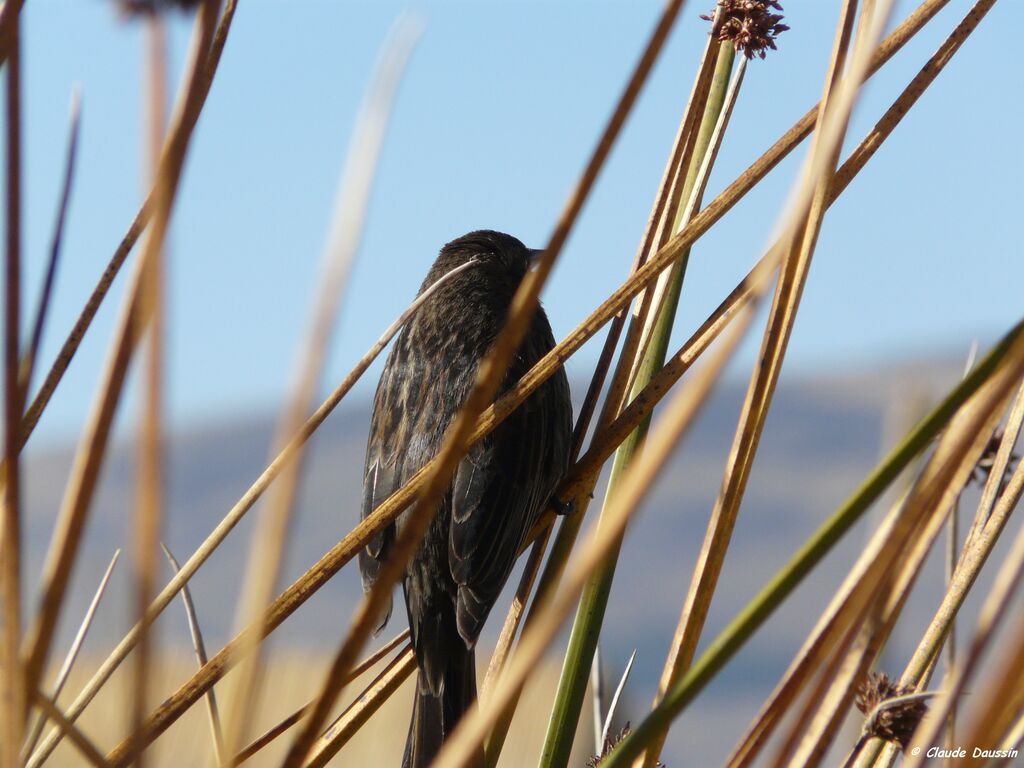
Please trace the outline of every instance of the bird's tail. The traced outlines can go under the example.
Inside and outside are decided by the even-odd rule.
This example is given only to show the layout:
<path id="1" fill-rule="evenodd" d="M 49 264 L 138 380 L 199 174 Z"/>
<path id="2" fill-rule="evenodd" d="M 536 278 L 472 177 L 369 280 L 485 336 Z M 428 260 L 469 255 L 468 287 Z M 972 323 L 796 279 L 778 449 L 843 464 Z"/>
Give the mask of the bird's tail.
<path id="1" fill-rule="evenodd" d="M 410 725 L 402 768 L 427 768 L 440 750 L 443 741 L 453 732 L 458 721 L 473 703 L 476 695 L 475 653 L 458 643 L 451 653 L 440 690 L 436 695 L 432 693 L 422 672 L 418 674 L 412 719 Z M 474 765 L 483 765 L 482 751 Z"/>

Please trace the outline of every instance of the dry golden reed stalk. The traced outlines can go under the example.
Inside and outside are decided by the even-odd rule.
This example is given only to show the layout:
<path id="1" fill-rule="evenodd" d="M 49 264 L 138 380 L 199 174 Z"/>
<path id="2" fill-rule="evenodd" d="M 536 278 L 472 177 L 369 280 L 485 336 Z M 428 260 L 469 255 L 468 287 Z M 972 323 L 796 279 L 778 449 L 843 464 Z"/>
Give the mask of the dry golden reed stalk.
<path id="1" fill-rule="evenodd" d="M 607 457 L 727 327 L 726 337 L 668 406 L 647 448 L 608 503 L 608 520 L 584 542 L 556 592 L 582 514 L 564 523 L 549 567 L 516 652 L 508 657 L 550 533 L 550 515 L 546 517 L 484 685 L 481 707 L 466 718 L 440 758 L 440 765 L 461 765 L 506 714 L 589 577 L 602 565 L 752 322 L 753 313 L 779 263 L 782 272 L 762 348 L 769 363 L 753 380 L 718 508 L 728 507 L 732 518 L 708 534 L 723 557 L 782 361 L 822 216 L 936 75 L 926 67 L 843 166 L 835 170 L 848 116 L 861 84 L 947 3 L 926 1 L 872 54 L 891 1 L 865 0 L 862 25 L 844 79 L 837 79 L 857 3 L 848 0 L 824 100 L 705 209 L 696 212 L 711 160 L 706 161 L 698 188 L 682 203 L 682 169 L 692 162 L 701 89 L 711 70 L 702 66 L 658 195 L 645 238 L 628 279 L 513 389 L 492 406 L 495 390 L 539 292 L 683 2 L 670 2 L 550 241 L 538 273 L 530 275 L 517 296 L 509 322 L 440 455 L 273 601 L 302 447 L 386 342 L 384 338 L 305 423 L 329 322 L 331 300 L 308 340 L 312 353 L 279 435 L 279 453 L 252 487 L 154 599 L 152 551 L 138 569 L 138 621 L 65 713 L 46 697 L 34 703 L 58 725 L 27 762 L 41 766 L 64 734 L 93 765 L 140 763 L 148 744 L 200 699 L 212 700 L 212 685 L 241 659 L 241 706 L 232 707 L 227 747 L 235 765 L 251 757 L 296 723 L 300 726 L 283 762 L 288 768 L 326 764 L 414 670 L 411 652 L 403 650 L 325 732 L 321 731 L 342 689 L 365 665 L 355 665 L 376 605 L 397 581 L 458 461 L 471 443 L 490 431 L 607 322 L 614 321 L 577 430 L 574 459 L 582 446 L 631 301 L 636 298 L 632 323 L 593 439 L 565 484 L 577 499 L 587 495 Z M 92 315 L 135 240 L 149 227 L 92 418 L 77 458 L 47 563 L 43 605 L 22 648 L 28 681 L 8 679 L 2 725 L 21 749 L 26 690 L 35 698 L 103 458 L 128 363 L 146 328 L 152 334 L 140 493 L 140 552 L 154 549 L 159 528 L 160 346 L 159 255 L 191 130 L 206 97 L 235 6 L 230 0 L 218 18 L 217 0 L 205 0 L 197 20 L 198 46 L 187 73 L 153 190 L 93 296 Z M 775 764 L 815 765 L 831 743 L 854 682 L 900 614 L 907 593 L 961 483 L 1024 363 L 1018 348 L 976 401 L 976 411 L 949 430 L 908 500 L 864 560 L 885 573 L 861 572 L 835 606 L 827 636 L 838 645 L 808 666 L 804 727 L 791 730 Z M 690 246 L 817 125 L 815 144 L 783 237 L 670 361 L 629 401 L 666 285 Z M 356 554 L 368 539 L 412 504 L 410 526 L 385 577 L 362 605 L 313 700 L 244 749 L 251 691 L 258 691 L 261 641 Z M 142 720 L 149 670 L 146 629 L 280 474 L 254 545 L 239 634 L 202 667 L 149 718 Z M 23 418 L 25 386 L 8 389 L 3 472 L 4 522 L 0 538 L 18 551 L 18 456 L 91 320 L 88 305 L 32 406 Z M 132 731 L 105 759 L 73 723 L 117 667 L 136 646 L 140 647 Z M 1012 481 L 1001 497 L 985 495 L 971 554 L 993 544 L 1006 520 L 1005 504 L 1021 490 Z M 986 737 L 1009 738 L 1022 703 L 982 702 Z M 0 55 L 17 74 L 17 1 L 9 0 L 0 11 Z M 666 667 L 667 687 L 688 664 L 685 639 L 700 637 L 700 620 L 685 621 Z M 5 347 L 5 377 L 31 370 L 32 355 L 18 357 L 16 340 Z M 939 71 L 974 27 L 962 27 L 928 65 Z M 17 228 L 7 248 L 8 292 L 18 288 Z M 8 556 L 3 569 L 5 596 L 17 587 L 18 569 Z M 14 601 L 5 599 L 5 639 L 9 639 Z M 17 630 L 8 669 L 20 670 Z M 700 593 L 710 602 L 717 566 L 708 558 L 711 587 Z M 661 743 L 648 742 L 647 762 L 656 762 Z M 901 562 L 896 556 L 914 534 L 920 537 Z M 1016 680 L 1022 665 L 1010 660 L 1005 679 Z M 342 210 L 361 219 L 359 204 Z M 8 183 L 17 191 L 17 174 L 8 174 Z M 613 749 L 608 764 L 622 765 Z M 971 586 L 963 579 L 949 593 Z"/>
<path id="2" fill-rule="evenodd" d="M 272 456 L 287 445 L 290 436 L 302 426 L 311 407 L 321 377 L 345 287 L 360 244 L 385 134 L 402 78 L 422 30 L 422 23 L 403 15 L 395 25 L 385 43 L 359 113 L 340 180 L 318 288 L 291 395 L 280 420 Z M 279 587 L 283 555 L 290 534 L 292 513 L 299 484 L 302 450 L 297 450 L 272 488 L 252 540 L 237 617 L 239 630 L 257 621 Z M 262 653 L 255 635 L 250 643 L 242 643 L 237 652 L 242 662 L 232 696 L 233 703 L 226 733 L 226 750 L 233 755 L 245 744 L 252 713 L 258 708 L 263 689 L 260 684 Z"/>
<path id="3" fill-rule="evenodd" d="M 105 592 L 114 568 L 122 551 L 118 549 L 114 554 L 93 596 L 66 655 L 57 674 L 50 699 L 56 701 L 68 679 L 86 636 L 91 627 L 101 600 Z M 21 754 L 22 762 L 26 762 L 28 758 L 33 752 L 47 720 L 45 714 L 40 713 L 27 738 Z"/>
<path id="4" fill-rule="evenodd" d="M 467 765 L 477 744 L 482 742 L 491 726 L 521 686 L 571 608 L 589 576 L 615 546 L 629 519 L 667 459 L 669 453 L 697 413 L 750 322 L 753 305 L 747 304 L 743 322 L 737 321 L 718 353 L 679 393 L 658 425 L 642 457 L 631 465 L 601 525 L 581 548 L 564 579 L 565 584 L 562 590 L 546 599 L 535 625 L 526 632 L 505 674 L 500 678 L 490 699 L 468 714 L 442 749 L 437 762 L 443 768 Z M 832 174 L 821 160 L 820 148 L 812 157 L 787 230 L 795 230 L 802 220 L 797 212 L 812 205 L 811 189 Z M 751 292 L 756 296 L 768 287 L 770 276 L 786 252 L 780 248 L 757 267 Z M 849 114 L 857 87 L 844 89 L 838 108 Z M 833 128 L 818 146 L 838 145 L 841 133 Z"/>
<path id="5" fill-rule="evenodd" d="M 138 289 L 139 315 L 151 318 L 140 343 L 144 344 L 143 393 L 139 423 L 139 463 L 137 483 L 137 504 L 134 519 L 134 543 L 133 560 L 136 618 L 142 629 L 132 671 L 133 681 L 131 716 L 132 730 L 137 729 L 148 708 L 151 664 L 156 641 L 145 613 L 155 589 L 158 563 L 157 554 L 163 522 L 164 482 L 163 429 L 165 350 L 164 246 L 162 242 L 153 243 L 151 239 L 168 226 L 163 222 L 149 230 L 143 246 L 142 267 Z M 169 217 L 172 192 L 167 175 L 160 175 L 160 152 L 165 137 L 167 76 L 166 28 L 162 17 L 152 14 L 146 20 L 146 62 L 148 102 L 144 106 L 144 123 L 147 127 L 145 187 L 153 183 L 155 206 L 158 216 Z M 145 757 L 141 749 L 135 757 L 135 764 L 142 768 Z"/>
<path id="6" fill-rule="evenodd" d="M 48 658 L 53 634 L 72 567 L 74 563 L 106 450 L 114 413 L 123 387 L 128 365 L 141 333 L 150 320 L 145 303 L 139 301 L 140 281 L 157 248 L 161 247 L 167 228 L 173 198 L 181 173 L 191 127 L 186 119 L 187 105 L 197 98 L 202 69 L 216 22 L 216 3 L 208 0 L 201 6 L 196 25 L 196 39 L 183 87 L 161 155 L 159 176 L 167 186 L 167 194 L 159 196 L 146 249 L 138 262 L 118 324 L 115 337 L 93 408 L 77 453 L 44 568 L 44 588 L 39 611 L 25 642 L 26 685 L 30 691 L 35 688 Z"/>
<path id="7" fill-rule="evenodd" d="M 108 764 L 103 755 L 91 741 L 63 714 L 52 700 L 37 690 L 34 699 L 34 704 L 39 706 L 45 716 L 54 722 L 59 729 L 66 735 L 82 757 L 91 765 L 101 768 L 107 768 Z"/>
<path id="8" fill-rule="evenodd" d="M 128 256 L 152 217 L 152 190 L 137 213 L 100 277 L 56 357 L 39 390 L 24 415 L 21 438 L 23 444 L 28 440 L 77 351 L 88 329 Z M 215 76 L 234 16 L 238 0 L 225 0 L 223 8 L 208 53 L 194 98 L 186 104 L 183 119 L 189 125 L 185 133 L 190 133 L 198 120 Z M 12 4 L 5 2 L 4 11 Z"/>
<path id="9" fill-rule="evenodd" d="M 69 131 L 61 193 L 45 271 L 27 348 L 21 357 L 21 365 L 19 373 L 20 385 L 22 389 L 22 403 L 26 400 L 38 356 L 44 329 L 49 312 L 51 300 L 61 253 L 66 219 L 76 167 L 77 153 L 81 122 L 81 95 L 77 85 L 72 93 L 69 123 Z"/>
<path id="10" fill-rule="evenodd" d="M 699 336 L 703 330 L 716 334 L 746 296 L 746 278 L 723 302 L 715 313 L 642 393 L 635 397 L 630 407 L 635 418 L 617 420 L 617 428 L 604 431 L 601 424 L 587 458 L 570 473 L 571 479 L 560 493 L 560 498 L 572 498 L 580 510 L 585 510 L 596 473 L 614 449 L 652 407 L 650 400 L 658 400 L 691 363 L 682 350 L 690 349 L 695 357 L 703 350 L 695 345 L 699 337 L 708 343 L 715 337 Z M 876 129 L 835 175 L 830 188 L 830 202 L 834 201 L 874 153 L 926 86 L 915 82 L 913 96 L 896 102 Z M 807 136 L 815 122 L 817 108 L 812 108 L 805 116 L 718 198 L 715 202 L 737 198 L 758 181 L 800 141 Z M 872 74 L 894 54 L 945 5 L 948 0 L 928 0 L 912 13 L 878 48 L 871 61 L 870 70 Z M 547 582 L 556 582 L 579 525 L 580 516 L 574 516 L 564 522 L 549 565 L 541 581 L 542 589 Z M 616 315 L 585 401 L 584 410 L 587 418 L 606 369 L 610 365 L 611 353 L 620 332 L 624 314 Z M 669 188 L 672 164 L 676 161 L 688 123 L 684 118 L 670 161 L 662 180 L 658 203 L 648 224 L 645 245 L 654 231 L 653 223 L 661 214 Z M 613 383 L 606 401 L 612 404 L 621 398 L 627 387 L 624 382 Z M 701 87 L 701 77 L 710 78 L 710 66 L 701 66 L 694 94 L 707 87 L 706 79 Z M 636 348 L 636 342 L 626 341 L 623 357 Z M 643 247 L 633 270 L 647 259 Z M 508 620 L 502 635 L 512 636 Z M 583 430 L 577 428 L 576 439 L 581 440 Z M 542 523 L 542 527 L 550 525 L 550 514 Z M 546 359 L 533 370 L 538 371 L 544 368 Z M 644 317 L 645 310 L 641 307 L 639 314 Z M 502 656 L 508 652 L 501 647 Z M 500 727 L 507 730 L 507 722 Z"/>
<path id="11" fill-rule="evenodd" d="M 425 474 L 425 469 L 379 509 L 375 516 L 360 525 L 276 600 L 260 633 L 272 630 L 352 556 L 359 546 L 396 515 L 420 488 Z M 561 363 L 565 355 L 575 351 L 601 324 L 643 285 L 641 276 L 632 279 L 607 301 L 578 329 L 483 417 L 474 437 L 482 435 L 518 404 Z M 814 124 L 813 109 L 718 198 L 686 231 L 692 237 L 711 224 L 803 138 Z M 162 610 L 180 587 L 209 555 L 275 476 L 282 457 L 264 473 L 199 550 L 183 566 L 181 574 L 162 591 L 154 606 L 155 611 Z M 226 671 L 226 654 L 222 652 L 162 708 L 153 724 L 162 729 L 208 687 Z M 918 9 L 881 44 L 872 61 L 873 72 L 886 61 L 945 4 L 939 0 L 929 0 Z M 135 638 L 130 633 L 101 667 L 71 708 L 71 712 L 80 712 L 132 647 Z M 291 445 L 306 440 L 338 400 L 333 395 L 310 420 Z M 676 250 L 669 246 L 662 255 L 662 264 L 667 263 Z M 854 174 L 864 163 L 853 164 Z"/>
<path id="12" fill-rule="evenodd" d="M 19 658 L 19 645 L 22 627 L 21 568 L 21 510 L 19 425 L 23 408 L 19 374 L 21 271 L 21 91 L 20 9 L 12 5 L 11 13 L 0 17 L 0 27 L 9 32 L 4 111 L 6 127 L 5 159 L 6 179 L 6 208 L 4 258 L 4 330 L 3 353 L 4 409 L 3 454 L 5 467 L 0 524 L 0 598 L 3 604 L 0 642 L 0 767 L 9 768 L 17 767 L 27 712 L 25 673 Z"/>
<path id="13" fill-rule="evenodd" d="M 551 270 L 644 83 L 682 5 L 681 0 L 672 0 L 667 5 L 618 103 L 561 215 L 547 246 L 534 269 L 528 272 L 512 300 L 505 323 L 487 356 L 479 365 L 475 382 L 459 412 L 446 432 L 442 447 L 427 474 L 423 489 L 404 519 L 403 528 L 393 543 L 388 561 L 381 568 L 374 586 L 359 605 L 346 638 L 339 649 L 317 701 L 284 762 L 284 768 L 298 768 L 306 756 L 341 688 L 344 675 L 373 629 L 376 619 L 424 534 L 459 462 L 470 446 L 476 421 L 494 399 L 509 363 L 524 336 L 538 303 L 539 293 Z"/>
<path id="14" fill-rule="evenodd" d="M 714 71 L 714 53 L 718 47 L 717 39 L 709 37 L 694 84 L 677 131 L 639 247 L 629 273 L 633 274 L 663 245 L 670 231 L 666 222 L 671 218 L 681 193 L 684 168 L 690 163 L 696 139 L 697 122 L 704 110 Z M 638 330 L 650 310 L 653 294 L 645 290 L 634 310 L 625 342 L 596 427 L 596 432 L 603 432 L 609 422 L 621 408 L 630 386 L 629 371 L 621 362 L 636 356 L 640 340 Z M 627 313 L 624 307 L 613 318 L 574 431 L 572 462 L 578 458 L 625 323 Z M 588 507 L 593 488 L 591 481 L 586 492 L 575 492 L 567 496 L 573 499 L 574 513 L 563 521 L 538 590 L 538 595 L 557 583 Z M 523 611 L 513 605 L 507 617 L 485 679 L 484 690 L 489 688 L 495 674 L 504 666 Z M 487 750 L 489 766 L 493 766 L 516 708 L 513 701 L 506 715 L 490 736 Z M 540 567 L 544 549 L 540 546 L 536 556 L 527 565 L 520 587 L 527 595 Z M 538 539 L 548 537 L 554 520 L 545 521 Z"/>
<path id="15" fill-rule="evenodd" d="M 932 745 L 936 744 L 953 703 L 963 694 L 978 669 L 996 631 L 1009 612 L 1014 594 L 1024 578 L 1024 527 L 1022 527 L 997 574 L 993 585 L 982 606 L 972 640 L 967 648 L 961 663 L 943 686 L 942 692 L 932 705 L 930 717 L 915 734 L 912 744 L 915 749 L 903 759 L 907 768 L 919 768 Z M 1023 705 L 1004 690 L 989 690 L 986 695 L 977 696 L 979 715 L 973 722 L 970 741 L 965 743 L 975 745 L 999 743 L 984 732 L 986 718 L 1004 722 L 1008 712 Z M 1019 691 L 1020 657 L 1024 644 L 1016 641 L 1008 658 L 1004 659 L 1005 669 L 996 679 L 1004 684 L 1009 683 L 1011 691 Z M 1017 711 L 1014 717 L 1020 717 L 1021 712 Z"/>
<path id="16" fill-rule="evenodd" d="M 189 587 L 186 584 L 181 593 L 182 599 L 194 652 L 200 668 L 205 665 L 208 659 L 205 643 Z M 215 691 L 211 688 L 205 697 L 207 705 L 207 713 L 211 734 L 213 754 L 218 766 L 223 763 L 224 743 L 220 714 Z M 161 548 L 173 572 L 180 570 L 178 562 L 166 545 L 161 542 Z"/>
<path id="17" fill-rule="evenodd" d="M 360 525 L 283 594 L 266 616 L 267 628 L 273 629 L 347 561 L 363 542 L 392 520 L 406 506 L 421 487 L 426 473 L 425 469 L 377 510 L 377 514 Z M 474 434 L 474 440 L 486 433 L 516 407 L 593 334 L 645 284 L 641 276 L 634 276 L 524 378 L 482 417 Z M 318 410 L 289 445 L 266 470 L 182 568 L 181 572 L 159 595 L 151 608 L 153 614 L 162 611 L 185 582 L 215 549 L 276 476 L 291 451 L 307 439 L 332 410 L 352 382 L 347 379 Z M 812 108 L 805 116 L 720 195 L 677 239 L 678 245 L 684 233 L 695 238 L 709 227 L 805 137 L 814 126 L 816 110 Z M 880 45 L 871 62 L 871 71 L 875 72 L 940 10 L 949 0 L 927 0 Z M 137 636 L 134 629 L 116 648 L 69 710 L 73 717 L 84 708 L 135 643 Z M 842 189 L 873 153 L 881 140 L 877 140 L 856 160 L 851 158 L 837 176 L 845 181 L 836 188 Z M 211 682 L 226 668 L 214 658 L 205 678 Z M 666 263 L 677 250 L 667 246 L 662 262 Z M 55 741 L 48 738 L 48 748 L 52 750 Z"/>
<path id="18" fill-rule="evenodd" d="M 704 114 L 714 80 L 719 42 L 711 35 L 705 48 L 698 70 L 642 240 L 631 270 L 631 275 L 662 247 L 676 229 L 676 224 L 685 217 L 680 208 L 683 194 L 688 187 L 694 190 L 687 202 L 691 215 L 710 173 L 711 162 L 717 150 L 698 149 Z M 595 440 L 606 431 L 610 421 L 618 415 L 632 389 L 650 338 L 646 332 L 662 311 L 663 282 L 671 278 L 681 266 L 677 263 L 675 267 L 662 273 L 657 286 L 649 286 L 640 293 L 634 306 L 623 347 L 595 431 Z M 577 473 L 582 486 L 570 492 L 560 491 L 559 498 L 572 498 L 573 514 L 563 521 L 538 588 L 537 602 L 557 586 L 592 498 L 597 476 L 596 472 L 589 474 Z M 495 766 L 520 696 L 515 694 L 489 735 L 486 750 L 487 766 Z M 599 389 L 611 360 L 610 354 L 596 374 L 591 386 L 591 393 Z M 698 150 L 710 158 L 696 175 L 688 171 Z M 607 340 L 614 344 L 625 316 L 624 311 L 617 316 Z M 560 739 L 564 750 L 571 749 L 571 734 L 575 733 L 574 725 L 565 722 L 566 736 Z M 577 450 L 581 447 L 585 426 L 576 428 Z M 721 140 L 727 116 L 712 142 L 717 145 Z M 582 669 L 577 676 L 577 686 L 583 688 Z M 549 730 L 549 740 L 558 738 Z M 507 655 L 508 649 L 499 647 L 499 651 Z M 556 702 L 564 698 L 560 689 Z M 547 745 L 543 759 L 549 759 Z M 584 628 L 580 634 L 589 636 Z M 559 685 L 563 690 L 569 683 Z M 623 440 L 632 429 L 622 435 Z"/>

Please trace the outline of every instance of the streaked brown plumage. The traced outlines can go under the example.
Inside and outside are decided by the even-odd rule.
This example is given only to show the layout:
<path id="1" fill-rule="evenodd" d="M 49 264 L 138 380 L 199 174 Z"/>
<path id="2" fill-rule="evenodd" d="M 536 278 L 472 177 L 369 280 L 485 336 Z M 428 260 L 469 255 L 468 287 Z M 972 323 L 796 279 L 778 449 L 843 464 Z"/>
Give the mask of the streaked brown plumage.
<path id="1" fill-rule="evenodd" d="M 459 466 L 450 487 L 404 577 L 403 588 L 419 671 L 416 696 L 403 767 L 427 766 L 476 695 L 474 647 L 486 619 L 508 577 L 526 535 L 549 500 L 567 467 L 572 432 L 570 395 L 565 372 L 560 370 L 489 436 L 473 447 Z M 445 432 L 474 383 L 476 371 L 504 323 L 510 302 L 535 253 L 511 236 L 491 231 L 476 231 L 445 244 L 422 285 L 421 292 L 453 268 L 471 259 L 477 263 L 444 284 L 403 328 L 387 360 L 376 392 L 365 466 L 362 512 L 364 518 L 438 452 Z M 506 375 L 503 392 L 555 345 L 544 310 L 540 308 Z M 392 525 L 369 543 L 359 557 L 364 589 L 370 589 L 397 531 Z M 400 530 L 405 515 L 395 521 Z"/>

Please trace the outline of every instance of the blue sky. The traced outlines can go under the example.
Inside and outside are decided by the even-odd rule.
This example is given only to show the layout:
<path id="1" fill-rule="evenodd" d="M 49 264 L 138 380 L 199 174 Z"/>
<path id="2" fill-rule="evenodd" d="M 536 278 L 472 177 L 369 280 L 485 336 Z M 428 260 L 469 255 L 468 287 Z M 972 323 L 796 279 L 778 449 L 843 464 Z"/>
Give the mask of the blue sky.
<path id="1" fill-rule="evenodd" d="M 281 403 L 307 315 L 350 128 L 380 44 L 405 3 L 242 1 L 216 80 L 192 144 L 170 238 L 170 419 L 177 426 L 273 409 Z M 415 3 L 427 26 L 401 88 L 374 193 L 363 245 L 347 291 L 324 386 L 333 386 L 409 301 L 441 244 L 470 229 L 495 227 L 542 247 L 660 11 L 657 2 Z M 963 354 L 973 337 L 989 341 L 1020 317 L 1024 262 L 1019 239 L 1022 105 L 1017 62 L 1005 30 L 1024 25 L 1024 6 L 1011 0 L 998 5 L 827 218 L 787 361 L 787 375 L 826 372 L 844 367 L 887 366 L 936 354 Z M 80 161 L 55 299 L 41 363 L 47 366 L 140 202 L 142 28 L 123 21 L 102 0 L 29 0 L 24 11 L 26 303 L 33 308 L 56 205 L 72 83 L 81 84 L 84 106 Z M 705 3 L 689 3 L 543 295 L 557 337 L 566 334 L 624 277 L 637 245 L 706 35 Z M 815 102 L 820 92 L 839 2 L 790 0 L 784 4 L 790 30 L 767 61 L 753 61 L 709 189 L 716 194 Z M 684 290 L 678 335 L 681 340 L 727 293 L 764 247 L 806 147 L 801 148 L 696 246 Z M 119 280 L 39 428 L 43 444 L 78 434 L 93 396 L 125 282 Z M 955 0 L 870 84 L 850 130 L 858 141 L 966 11 L 970 3 Z M 173 75 L 177 77 L 187 48 L 189 21 L 176 14 L 171 29 Z M 591 343 L 569 367 L 583 378 L 599 348 Z M 353 397 L 369 397 L 378 369 L 373 368 Z M 754 359 L 756 343 L 748 344 L 734 374 Z M 902 19 L 916 4 L 902 0 L 896 14 Z M 135 412 L 122 406 L 122 428 Z"/>

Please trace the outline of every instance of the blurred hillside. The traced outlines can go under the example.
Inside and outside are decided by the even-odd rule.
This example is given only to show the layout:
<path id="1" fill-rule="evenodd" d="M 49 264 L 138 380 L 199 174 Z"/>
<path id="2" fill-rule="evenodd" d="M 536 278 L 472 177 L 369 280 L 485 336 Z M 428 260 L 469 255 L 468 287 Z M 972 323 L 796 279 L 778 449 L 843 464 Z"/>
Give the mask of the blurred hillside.
<path id="1" fill-rule="evenodd" d="M 704 638 L 711 638 L 858 484 L 915 415 L 949 387 L 960 376 L 957 364 L 930 363 L 909 367 L 857 371 L 821 378 L 783 381 L 769 419 Z M 627 697 L 627 717 L 638 718 L 650 703 L 718 486 L 746 383 L 734 381 L 720 389 L 679 451 L 625 541 L 602 641 L 609 674 L 617 678 L 633 647 L 639 650 Z M 867 520 L 839 547 L 699 699 L 673 730 L 664 759 L 670 767 L 715 765 L 723 759 L 771 689 L 864 541 L 872 520 Z M 183 562 L 265 466 L 273 420 L 251 418 L 220 424 L 197 425 L 170 440 L 166 541 Z M 343 404 L 311 442 L 285 578 L 292 581 L 356 523 L 369 403 Z M 74 580 L 71 614 L 62 616 L 62 648 L 66 644 L 115 547 L 127 547 L 135 489 L 131 443 L 120 443 L 108 462 Z M 337 644 L 361 590 L 355 568 L 347 568 L 277 632 L 270 646 L 286 660 L 302 655 L 312 677 Z M 246 519 L 193 580 L 193 592 L 211 653 L 231 635 L 240 574 L 246 557 L 253 520 Z M 36 579 L 71 459 L 70 448 L 29 454 L 26 473 L 28 574 Z M 106 652 L 129 626 L 127 570 L 122 562 L 86 648 L 92 659 Z M 932 561 L 905 617 L 916 628 L 924 625 L 936 604 L 941 567 Z M 181 657 L 188 644 L 185 621 L 177 602 L 159 622 L 163 646 Z M 898 629 L 887 655 L 889 671 L 899 671 L 917 637 Z M 528 708 L 535 722 L 522 725 L 539 744 L 548 713 L 543 694 Z M 190 665 L 181 662 L 159 692 L 164 696 L 185 678 Z M 481 644 L 486 648 L 494 642 L 504 611 L 497 608 Z M 396 727 L 404 737 L 408 693 L 403 689 Z M 404 627 L 402 611 L 397 609 L 386 637 Z"/>

